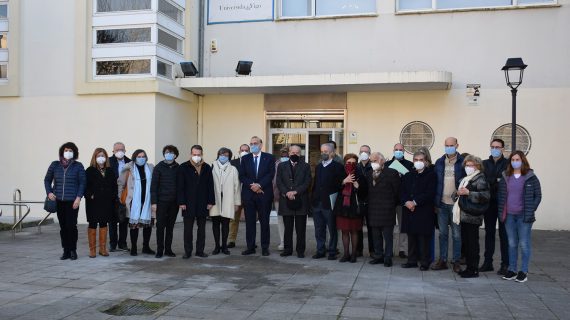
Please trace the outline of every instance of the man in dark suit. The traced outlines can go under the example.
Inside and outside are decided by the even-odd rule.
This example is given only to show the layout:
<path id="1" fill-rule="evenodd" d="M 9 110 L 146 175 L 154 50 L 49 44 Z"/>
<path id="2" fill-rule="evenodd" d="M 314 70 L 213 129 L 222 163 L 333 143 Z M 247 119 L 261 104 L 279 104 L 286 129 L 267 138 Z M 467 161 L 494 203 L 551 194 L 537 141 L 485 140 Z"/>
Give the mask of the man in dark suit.
<path id="1" fill-rule="evenodd" d="M 359 162 L 357 166 L 357 170 L 360 176 L 366 177 L 368 173 L 372 171 L 372 168 L 370 162 L 369 157 L 371 153 L 371 149 L 369 145 L 362 145 L 359 150 Z M 364 195 L 362 199 L 361 199 L 359 194 L 359 207 L 360 213 L 363 217 L 368 225 L 368 202 L 367 195 Z M 363 244 L 364 246 L 363 232 L 361 229 L 358 233 L 358 237 L 357 256 L 363 256 Z M 374 253 L 373 240 L 372 232 L 370 229 L 367 230 L 368 246 L 369 255 L 372 257 Z"/>
<path id="2" fill-rule="evenodd" d="M 321 163 L 316 167 L 312 193 L 312 199 L 313 215 L 315 230 L 315 236 L 317 244 L 317 253 L 312 257 L 315 259 L 323 258 L 325 255 L 326 229 L 329 229 L 330 238 L 328 248 L 329 260 L 336 260 L 337 239 L 338 241 L 335 219 L 333 212 L 333 207 L 339 192 L 342 188 L 342 182 L 345 177 L 344 166 L 334 160 L 334 146 L 330 143 L 326 143 L 321 146 Z"/>
<path id="3" fill-rule="evenodd" d="M 240 223 L 241 215 L 243 208 L 242 204 L 236 208 L 234 219 L 230 221 L 230 225 L 229 238 L 228 248 L 234 248 Z M 239 154 L 238 158 L 231 160 L 230 163 L 233 166 L 240 172 L 241 170 L 241 163 L 242 157 L 250 153 L 250 148 L 248 144 L 242 144 L 239 149 Z"/>
<path id="4" fill-rule="evenodd" d="M 293 228 L 295 228 L 297 239 L 296 251 L 299 258 L 304 258 L 304 254 L 306 246 L 306 224 L 309 205 L 308 189 L 311 182 L 311 178 L 310 165 L 305 162 L 301 159 L 301 148 L 297 145 L 292 145 L 289 149 L 289 161 L 283 162 L 278 165 L 276 179 L 276 184 L 280 194 L 279 201 L 279 215 L 283 217 L 284 229 L 284 249 L 280 256 L 291 256 L 293 248 Z"/>
<path id="5" fill-rule="evenodd" d="M 275 174 L 275 162 L 272 155 L 261 151 L 263 143 L 261 138 L 255 136 L 250 139 L 250 147 L 251 153 L 242 157 L 240 175 L 240 180 L 242 183 L 242 204 L 245 210 L 246 224 L 246 234 L 247 250 L 243 251 L 241 255 L 249 255 L 255 253 L 256 230 L 256 219 L 258 216 L 260 224 L 262 255 L 269 256 L 269 250 L 270 232 L 269 221 L 273 196 L 273 188 L 272 181 Z"/>
<path id="6" fill-rule="evenodd" d="M 118 246 L 119 250 L 129 251 L 129 248 L 127 247 L 128 221 L 126 217 L 126 206 L 117 201 L 118 204 L 116 212 L 112 216 L 109 223 L 109 240 L 110 252 L 115 252 Z M 113 155 L 109 159 L 110 165 L 118 178 L 121 171 L 125 164 L 126 164 L 132 161 L 125 155 L 125 145 L 121 142 L 116 142 L 113 146 Z"/>

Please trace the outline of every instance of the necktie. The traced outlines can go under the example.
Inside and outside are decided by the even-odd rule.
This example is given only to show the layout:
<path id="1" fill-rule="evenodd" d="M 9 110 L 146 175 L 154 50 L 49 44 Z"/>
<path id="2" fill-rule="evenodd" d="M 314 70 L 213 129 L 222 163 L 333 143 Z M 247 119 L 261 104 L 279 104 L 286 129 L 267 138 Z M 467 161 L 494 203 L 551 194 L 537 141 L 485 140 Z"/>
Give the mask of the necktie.
<path id="1" fill-rule="evenodd" d="M 258 156 L 254 156 L 254 161 L 255 171 L 255 175 L 257 179 L 258 173 Z"/>

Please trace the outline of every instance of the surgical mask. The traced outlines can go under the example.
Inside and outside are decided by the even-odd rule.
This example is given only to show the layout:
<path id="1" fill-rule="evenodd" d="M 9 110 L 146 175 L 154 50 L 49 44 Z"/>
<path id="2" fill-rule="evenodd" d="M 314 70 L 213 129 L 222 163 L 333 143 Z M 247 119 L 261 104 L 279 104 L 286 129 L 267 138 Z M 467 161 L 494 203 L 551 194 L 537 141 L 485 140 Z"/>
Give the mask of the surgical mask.
<path id="1" fill-rule="evenodd" d="M 511 165 L 513 169 L 520 169 L 522 166 L 522 161 L 511 161 Z"/>
<path id="2" fill-rule="evenodd" d="M 115 153 L 116 158 L 120 159 L 124 158 L 125 154 L 125 152 L 123 151 L 119 151 Z"/>
<path id="3" fill-rule="evenodd" d="M 291 162 L 296 163 L 297 163 L 301 160 L 300 159 L 299 155 L 293 154 L 295 155 L 291 155 L 290 158 Z"/>
<path id="4" fill-rule="evenodd" d="M 445 153 L 448 155 L 454 155 L 456 152 L 456 147 L 454 146 L 446 146 L 445 149 Z"/>
<path id="5" fill-rule="evenodd" d="M 380 169 L 381 165 L 378 163 L 375 162 L 371 163 L 371 166 L 374 171 L 378 171 Z"/>
<path id="6" fill-rule="evenodd" d="M 260 152 L 261 148 L 260 145 L 250 145 L 250 149 L 252 153 L 256 154 Z"/>
<path id="7" fill-rule="evenodd" d="M 192 156 L 191 158 L 194 163 L 198 163 L 203 159 L 199 156 Z"/>
<path id="8" fill-rule="evenodd" d="M 96 162 L 100 165 L 104 164 L 106 161 L 106 157 L 102 156 L 101 157 L 97 157 L 96 160 Z"/>
<path id="9" fill-rule="evenodd" d="M 419 171 L 424 169 L 425 167 L 425 163 L 422 161 L 417 161 L 413 163 L 415 164 L 414 165 L 415 169 Z"/>
<path id="10" fill-rule="evenodd" d="M 69 160 L 73 158 L 74 154 L 72 151 L 67 151 L 63 153 L 63 155 L 64 159 Z"/>
<path id="11" fill-rule="evenodd" d="M 280 160 L 280 162 L 285 162 L 289 160 L 289 157 L 281 157 Z"/>
<path id="12" fill-rule="evenodd" d="M 246 151 L 242 151 L 241 153 L 240 151 L 240 157 L 244 157 L 246 155 L 250 153 Z"/>
<path id="13" fill-rule="evenodd" d="M 218 160 L 222 165 L 228 162 L 228 160 L 229 160 L 227 156 L 223 155 L 220 155 L 218 158 Z"/>
<path id="14" fill-rule="evenodd" d="M 141 158 L 137 157 L 135 161 L 136 161 L 136 165 L 141 166 L 145 165 L 146 161 L 146 158 L 142 157 L 144 158 Z"/>
<path id="15" fill-rule="evenodd" d="M 404 152 L 399 150 L 395 150 L 397 151 L 394 151 L 394 157 L 399 160 L 403 158 L 404 156 Z"/>
<path id="16" fill-rule="evenodd" d="M 165 160 L 171 162 L 169 161 L 174 161 L 175 157 L 175 154 L 173 153 L 165 153 L 164 158 L 165 156 Z"/>
<path id="17" fill-rule="evenodd" d="M 328 161 L 329 159 L 329 155 L 325 153 L 321 153 L 321 160 L 324 161 Z"/>
<path id="18" fill-rule="evenodd" d="M 476 169 L 472 167 L 465 167 L 465 171 L 467 175 L 470 175 L 474 173 Z"/>
<path id="19" fill-rule="evenodd" d="M 359 159 L 361 160 L 359 161 L 365 161 L 369 160 L 369 154 L 365 152 L 362 152 L 360 155 Z"/>
<path id="20" fill-rule="evenodd" d="M 492 148 L 491 151 L 491 156 L 495 158 L 499 158 L 500 157 L 502 153 L 500 149 L 498 149 Z"/>

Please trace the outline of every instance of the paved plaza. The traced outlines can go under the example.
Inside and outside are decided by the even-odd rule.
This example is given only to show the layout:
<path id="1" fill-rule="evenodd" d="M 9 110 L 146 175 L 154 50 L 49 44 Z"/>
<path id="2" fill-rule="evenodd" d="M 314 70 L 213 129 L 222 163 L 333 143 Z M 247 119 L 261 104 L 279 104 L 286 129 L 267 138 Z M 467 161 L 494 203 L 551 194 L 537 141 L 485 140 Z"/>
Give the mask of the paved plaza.
<path id="1" fill-rule="evenodd" d="M 158 259 L 147 255 L 132 257 L 127 252 L 116 252 L 107 257 L 89 258 L 85 225 L 79 226 L 78 261 L 59 261 L 61 251 L 57 224 L 43 227 L 41 235 L 34 228 L 25 229 L 13 241 L 9 232 L 0 232 L 0 319 L 110 319 L 119 317 L 103 312 L 130 298 L 167 304 L 152 315 L 127 317 L 131 319 L 422 319 L 570 319 L 570 232 L 533 231 L 533 251 L 528 282 L 522 284 L 501 280 L 493 271 L 475 279 L 462 279 L 449 270 L 424 272 L 401 268 L 402 259 L 395 259 L 393 268 L 368 264 L 368 258 L 360 258 L 356 264 L 311 259 L 315 245 L 312 225 L 307 227 L 308 246 L 307 257 L 301 260 L 295 256 L 282 258 L 272 245 L 271 257 L 243 256 L 245 223 L 241 224 L 237 247 L 230 256 L 220 255 L 182 260 L 182 223 L 177 223 L 175 230 L 175 258 Z M 207 253 L 214 249 L 209 222 L 207 228 Z M 272 225 L 272 243 L 277 244 L 277 225 Z M 156 248 L 153 230 L 152 249 Z"/>

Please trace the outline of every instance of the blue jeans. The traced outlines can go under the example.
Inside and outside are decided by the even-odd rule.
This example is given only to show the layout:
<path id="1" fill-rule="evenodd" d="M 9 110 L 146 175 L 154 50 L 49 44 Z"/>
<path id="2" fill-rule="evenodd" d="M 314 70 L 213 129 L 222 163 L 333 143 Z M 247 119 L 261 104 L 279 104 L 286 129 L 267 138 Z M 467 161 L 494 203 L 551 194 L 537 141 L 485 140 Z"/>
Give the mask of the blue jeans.
<path id="1" fill-rule="evenodd" d="M 453 218 L 453 205 L 448 205 L 441 202 L 439 213 L 437 214 L 438 218 L 439 234 L 439 241 L 440 259 L 447 262 L 448 254 L 448 245 L 449 231 L 448 226 L 451 226 L 452 235 L 453 257 L 453 262 L 459 262 L 461 255 L 461 232 L 460 225 L 454 224 L 452 220 Z"/>
<path id="2" fill-rule="evenodd" d="M 325 254 L 326 233 L 326 229 L 328 228 L 330 237 L 328 247 L 328 251 L 329 255 L 336 255 L 337 244 L 338 238 L 336 227 L 336 222 L 335 217 L 330 209 L 324 209 L 320 203 L 318 206 L 313 207 L 313 216 L 315 231 L 315 237 L 317 244 L 317 254 Z"/>
<path id="3" fill-rule="evenodd" d="M 528 273 L 528 267 L 531 254 L 531 233 L 532 223 L 524 223 L 522 214 L 516 215 L 507 214 L 505 225 L 508 237 L 509 251 L 509 271 L 517 272 L 518 250 L 520 245 L 522 256 L 520 272 Z"/>

